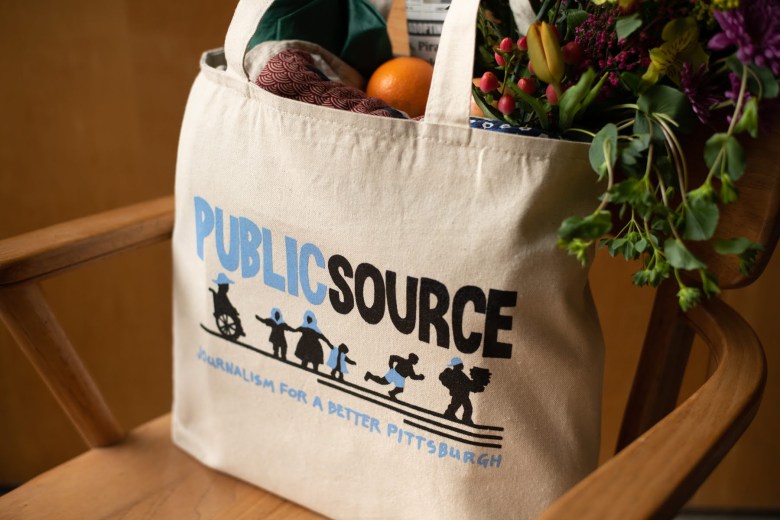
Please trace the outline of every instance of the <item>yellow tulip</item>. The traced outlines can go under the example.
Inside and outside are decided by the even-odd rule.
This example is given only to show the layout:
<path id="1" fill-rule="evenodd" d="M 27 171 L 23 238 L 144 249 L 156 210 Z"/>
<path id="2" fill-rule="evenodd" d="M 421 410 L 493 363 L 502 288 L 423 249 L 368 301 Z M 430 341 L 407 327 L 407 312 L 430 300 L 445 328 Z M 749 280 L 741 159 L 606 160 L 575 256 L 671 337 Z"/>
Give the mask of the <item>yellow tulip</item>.
<path id="1" fill-rule="evenodd" d="M 563 57 L 557 35 L 551 26 L 545 22 L 536 22 L 529 27 L 526 37 L 527 39 L 528 53 L 534 74 L 541 80 L 554 86 L 558 90 L 565 71 Z"/>

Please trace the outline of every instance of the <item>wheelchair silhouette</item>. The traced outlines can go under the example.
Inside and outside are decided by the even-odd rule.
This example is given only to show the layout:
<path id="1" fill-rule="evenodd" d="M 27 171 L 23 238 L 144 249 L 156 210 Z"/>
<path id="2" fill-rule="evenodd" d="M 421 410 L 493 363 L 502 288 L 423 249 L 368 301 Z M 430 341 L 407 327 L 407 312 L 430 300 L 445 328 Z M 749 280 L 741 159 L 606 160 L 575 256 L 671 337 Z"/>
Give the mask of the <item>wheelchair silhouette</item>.
<path id="1" fill-rule="evenodd" d="M 240 337 L 245 335 L 238 312 L 228 299 L 227 294 L 227 289 L 223 291 L 221 285 L 219 291 L 209 288 L 213 295 L 214 311 L 213 315 L 215 319 L 218 331 L 221 335 L 227 339 L 235 341 Z"/>

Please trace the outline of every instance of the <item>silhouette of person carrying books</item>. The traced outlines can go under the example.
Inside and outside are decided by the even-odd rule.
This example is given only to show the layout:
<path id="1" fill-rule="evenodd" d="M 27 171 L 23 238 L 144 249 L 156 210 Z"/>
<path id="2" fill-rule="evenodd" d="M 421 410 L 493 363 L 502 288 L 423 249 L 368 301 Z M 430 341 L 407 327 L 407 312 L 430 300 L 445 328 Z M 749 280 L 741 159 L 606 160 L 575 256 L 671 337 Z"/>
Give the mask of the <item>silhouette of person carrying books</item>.
<path id="1" fill-rule="evenodd" d="M 486 368 L 474 367 L 470 370 L 471 378 L 464 373 L 464 362 L 458 357 L 454 357 L 447 368 L 439 375 L 439 380 L 449 391 L 452 401 L 444 413 L 445 417 L 454 420 L 460 420 L 466 424 L 474 424 L 472 420 L 473 407 L 469 397 L 470 393 L 484 391 L 490 380 L 491 373 Z M 462 406 L 463 414 L 462 420 L 457 418 L 456 413 Z"/>
<path id="2" fill-rule="evenodd" d="M 397 395 L 404 391 L 406 377 L 408 377 L 413 380 L 424 380 L 424 374 L 416 374 L 414 371 L 414 366 L 420 360 L 416 354 L 412 353 L 406 359 L 396 355 L 391 355 L 388 363 L 390 368 L 386 374 L 382 377 L 377 376 L 367 371 L 363 379 L 373 381 L 381 385 L 387 385 L 391 384 L 396 387 L 387 393 L 392 399 L 397 399 Z"/>
<path id="3" fill-rule="evenodd" d="M 331 376 L 341 381 L 344 379 L 344 374 L 348 373 L 347 364 L 356 365 L 356 362 L 352 360 L 346 355 L 349 351 L 347 345 L 342 343 L 338 348 L 331 347 L 331 351 L 326 364 L 332 369 Z"/>
<path id="4" fill-rule="evenodd" d="M 273 308 L 269 318 L 262 318 L 257 315 L 255 316 L 257 320 L 271 328 L 271 332 L 269 336 L 269 341 L 273 348 L 273 356 L 286 361 L 287 343 L 284 332 L 287 331 L 293 331 L 294 329 L 284 322 L 281 312 L 278 308 Z"/>
<path id="5" fill-rule="evenodd" d="M 320 341 L 325 341 L 330 348 L 334 348 L 332 344 L 321 332 L 317 325 L 316 318 L 313 312 L 309 310 L 305 312 L 302 325 L 294 330 L 294 332 L 301 332 L 301 337 L 296 345 L 295 356 L 301 360 L 301 365 L 304 369 L 309 364 L 311 364 L 314 372 L 318 372 L 319 365 L 323 363 L 324 359 L 323 351 Z"/>
<path id="6" fill-rule="evenodd" d="M 217 284 L 218 290 L 208 289 L 213 293 L 214 315 L 217 322 L 218 329 L 223 335 L 232 339 L 236 339 L 245 335 L 238 312 L 229 299 L 227 295 L 229 289 L 229 285 L 235 283 L 227 277 L 224 273 L 220 273 L 213 283 Z"/>

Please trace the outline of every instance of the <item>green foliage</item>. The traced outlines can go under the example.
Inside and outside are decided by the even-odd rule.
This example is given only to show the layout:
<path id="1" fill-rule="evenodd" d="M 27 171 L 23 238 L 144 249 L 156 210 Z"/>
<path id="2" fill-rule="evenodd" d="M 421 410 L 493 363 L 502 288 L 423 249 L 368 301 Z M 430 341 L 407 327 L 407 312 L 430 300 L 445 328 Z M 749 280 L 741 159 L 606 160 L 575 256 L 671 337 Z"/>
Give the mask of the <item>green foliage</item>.
<path id="1" fill-rule="evenodd" d="M 615 25 L 618 41 L 626 38 L 632 34 L 642 26 L 642 21 L 640 13 L 636 12 L 630 15 L 618 18 Z"/>
<path id="2" fill-rule="evenodd" d="M 678 90 L 669 86 L 659 84 L 648 89 L 639 96 L 637 103 L 639 110 L 647 114 L 663 114 L 669 117 L 677 124 L 680 131 L 684 133 L 688 132 L 692 128 L 695 121 L 695 117 L 685 94 Z"/>
<path id="3" fill-rule="evenodd" d="M 732 203 L 738 199 L 736 183 L 746 171 L 745 151 L 737 137 L 758 136 L 761 101 L 780 96 L 780 84 L 770 69 L 742 63 L 731 50 L 710 53 L 706 45 L 715 30 L 683 11 L 670 17 L 653 2 L 642 3 L 630 14 L 615 14 L 613 36 L 620 42 L 642 30 L 660 30 L 661 41 L 649 50 L 650 66 L 620 72 L 620 65 L 598 68 L 601 60 L 588 56 L 595 49 L 568 47 L 562 86 L 557 104 L 547 97 L 546 83 L 529 72 L 529 55 L 514 46 L 505 52 L 498 49 L 502 37 L 518 38 L 507 0 L 484 0 L 480 10 L 476 76 L 488 69 L 498 77 L 504 93 L 511 93 L 517 101 L 515 111 L 505 116 L 491 105 L 497 93 L 485 94 L 475 86 L 472 90 L 475 101 L 487 117 L 546 130 L 550 135 L 561 134 L 579 140 L 591 139 L 588 161 L 599 178 L 609 181 L 593 214 L 568 218 L 560 225 L 558 245 L 585 264 L 595 243 L 613 255 L 640 262 L 642 267 L 632 276 L 634 284 L 655 286 L 675 275 L 680 306 L 687 310 L 704 298 L 716 296 L 720 290 L 716 279 L 694 252 L 691 242 L 707 242 L 720 254 L 736 255 L 744 272 L 751 270 L 762 248 L 746 239 L 714 240 L 721 214 L 719 205 Z M 709 170 L 705 179 L 695 186 L 687 164 L 688 149 L 678 136 L 696 126 L 702 128 L 682 87 L 699 84 L 703 90 L 716 87 L 719 95 L 732 84 L 731 71 L 741 78 L 739 95 L 708 107 L 713 115 L 713 133 L 706 142 L 702 157 Z M 616 0 L 537 0 L 537 19 L 553 24 L 562 35 L 561 46 L 573 41 L 578 27 L 591 15 L 598 17 L 615 8 Z M 531 76 L 537 88 L 531 96 L 517 86 L 518 79 Z M 716 112 L 731 111 L 730 125 L 719 125 Z M 619 85 L 603 86 L 612 72 L 621 73 Z M 695 286 L 681 276 L 683 270 L 699 275 Z M 583 50 L 594 68 L 583 71 L 580 60 Z M 697 76 L 683 82 L 687 68 Z M 624 222 L 621 230 L 613 231 L 613 222 Z M 498 66 L 494 57 L 497 53 L 505 65 Z M 593 44 L 586 37 L 579 45 Z"/>
<path id="4" fill-rule="evenodd" d="M 708 139 L 705 145 L 704 152 L 704 157 L 706 165 L 714 172 L 717 177 L 726 172 L 732 180 L 738 180 L 744 172 L 745 166 L 745 157 L 743 148 L 736 138 L 726 133 L 716 133 Z"/>
<path id="5" fill-rule="evenodd" d="M 739 259 L 739 267 L 742 274 L 747 276 L 753 270 L 758 253 L 764 250 L 763 246 L 744 237 L 740 237 L 732 239 L 726 239 L 716 240 L 713 245 L 714 249 L 720 254 L 724 255 L 729 254 L 737 255 Z"/>
<path id="6" fill-rule="evenodd" d="M 599 175 L 599 178 L 603 178 L 614 166 L 617 159 L 618 148 L 617 143 L 618 132 L 616 125 L 610 123 L 601 129 L 595 136 L 591 144 L 589 151 L 589 158 L 591 166 Z"/>
<path id="7" fill-rule="evenodd" d="M 707 266 L 704 264 L 690 252 L 680 240 L 670 238 L 665 241 L 664 246 L 664 253 L 670 265 L 675 269 L 692 270 L 704 269 Z"/>
<path id="8" fill-rule="evenodd" d="M 696 241 L 709 240 L 713 235 L 717 227 L 719 219 L 719 210 L 715 201 L 715 194 L 712 188 L 708 183 L 689 193 L 684 206 L 685 218 L 684 239 Z"/>
<path id="9" fill-rule="evenodd" d="M 592 68 L 589 68 L 581 77 L 577 84 L 566 90 L 561 96 L 559 102 L 559 126 L 561 130 L 566 130 L 571 127 L 573 121 L 579 116 L 584 113 L 596 97 L 608 75 L 605 73 L 597 84 L 593 86 L 596 76 Z"/>
<path id="10" fill-rule="evenodd" d="M 758 138 L 758 105 L 757 98 L 752 98 L 746 102 L 742 115 L 734 128 L 735 133 L 747 132 L 754 138 Z"/>
<path id="11" fill-rule="evenodd" d="M 611 215 L 608 211 L 600 211 L 584 217 L 576 216 L 566 219 L 559 228 L 559 235 L 561 239 L 568 241 L 576 238 L 590 241 L 595 240 L 609 232 L 612 226 Z"/>

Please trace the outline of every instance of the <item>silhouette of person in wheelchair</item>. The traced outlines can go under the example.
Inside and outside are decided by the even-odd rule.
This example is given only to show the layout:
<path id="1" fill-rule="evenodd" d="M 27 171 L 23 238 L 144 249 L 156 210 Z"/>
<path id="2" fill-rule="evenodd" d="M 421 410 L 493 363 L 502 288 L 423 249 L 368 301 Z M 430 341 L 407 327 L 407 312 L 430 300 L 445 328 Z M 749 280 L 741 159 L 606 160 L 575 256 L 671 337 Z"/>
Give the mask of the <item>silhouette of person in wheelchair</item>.
<path id="1" fill-rule="evenodd" d="M 229 285 L 235 283 L 223 273 L 219 273 L 218 278 L 212 281 L 218 286 L 217 292 L 213 288 L 209 288 L 213 295 L 214 311 L 214 315 L 219 332 L 226 338 L 232 340 L 236 340 L 245 335 L 238 312 L 228 298 L 227 294 L 229 289 Z"/>

